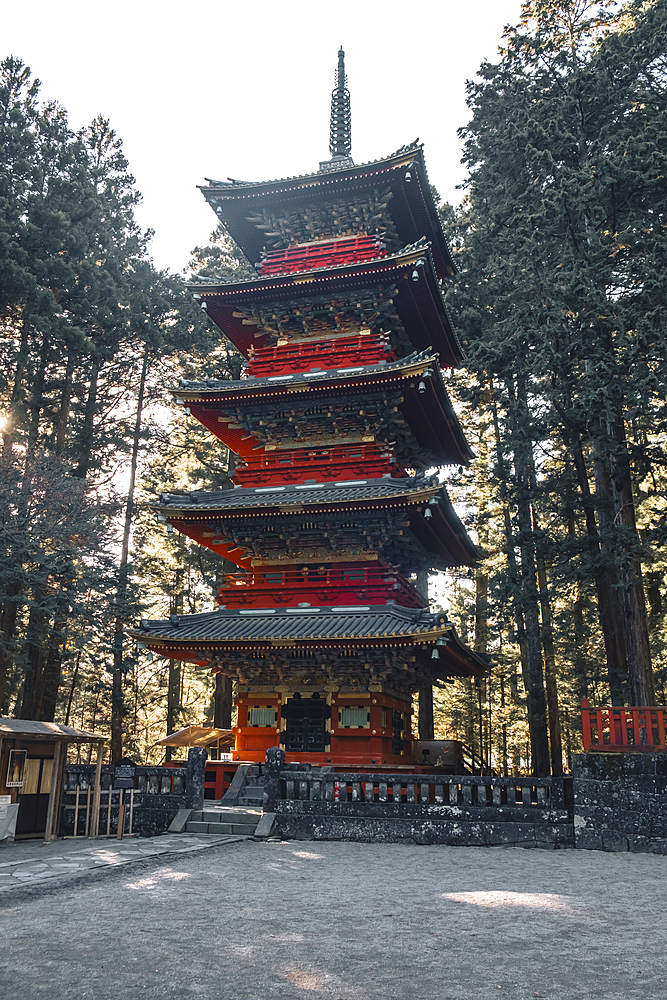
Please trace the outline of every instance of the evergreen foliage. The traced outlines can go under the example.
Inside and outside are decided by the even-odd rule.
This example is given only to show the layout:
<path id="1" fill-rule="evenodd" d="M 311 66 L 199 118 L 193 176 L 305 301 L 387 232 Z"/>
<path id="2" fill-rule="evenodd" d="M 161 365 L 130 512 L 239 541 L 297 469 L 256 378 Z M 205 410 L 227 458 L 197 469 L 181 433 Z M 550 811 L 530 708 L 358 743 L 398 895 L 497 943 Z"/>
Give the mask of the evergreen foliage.
<path id="1" fill-rule="evenodd" d="M 462 272 L 450 297 L 465 336 L 470 376 L 460 382 L 461 394 L 481 422 L 490 405 L 494 429 L 487 447 L 495 453 L 486 500 L 501 516 L 502 565 L 490 569 L 492 611 L 493 589 L 506 615 L 511 607 L 527 702 L 533 768 L 539 774 L 548 771 L 548 729 L 552 752 L 557 741 L 558 695 L 575 712 L 575 697 L 596 692 L 615 703 L 655 704 L 651 649 L 662 669 L 661 587 L 663 583 L 666 306 L 663 276 L 667 249 L 667 146 L 665 133 L 667 6 L 664 2 L 632 2 L 621 7 L 611 2 L 541 0 L 523 5 L 521 25 L 508 30 L 499 63 L 485 63 L 467 95 L 473 118 L 463 132 L 470 190 L 460 210 L 445 213 Z M 648 567 L 654 613 L 647 617 L 641 566 Z M 599 691 L 603 664 L 607 664 L 607 690 Z"/>

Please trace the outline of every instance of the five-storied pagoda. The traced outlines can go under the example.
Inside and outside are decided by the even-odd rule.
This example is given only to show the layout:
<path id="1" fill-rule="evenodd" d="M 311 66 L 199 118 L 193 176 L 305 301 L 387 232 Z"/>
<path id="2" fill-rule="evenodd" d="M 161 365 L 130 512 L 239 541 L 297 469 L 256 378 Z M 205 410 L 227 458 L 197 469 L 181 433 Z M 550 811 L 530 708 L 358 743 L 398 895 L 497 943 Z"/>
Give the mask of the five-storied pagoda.
<path id="1" fill-rule="evenodd" d="M 173 391 L 179 403 L 238 456 L 232 490 L 161 495 L 159 513 L 171 526 L 236 564 L 218 593 L 217 611 L 142 622 L 132 635 L 159 655 L 198 663 L 235 680 L 238 711 L 235 758 L 262 761 L 268 747 L 282 745 L 289 761 L 352 766 L 413 763 L 412 694 L 448 678 L 481 675 L 487 663 L 460 641 L 445 614 L 428 612 L 427 571 L 474 565 L 477 553 L 436 474 L 436 466 L 465 464 L 472 456 L 445 388 L 442 371 L 460 364 L 462 354 L 444 305 L 440 282 L 454 271 L 417 142 L 384 159 L 358 166 L 351 159 L 350 103 L 341 48 L 332 102 L 330 158 L 313 174 L 272 182 L 211 181 L 200 189 L 221 222 L 257 269 L 258 279 L 230 284 L 198 284 L 194 290 L 213 321 L 249 362 L 239 381 L 184 381 Z"/>

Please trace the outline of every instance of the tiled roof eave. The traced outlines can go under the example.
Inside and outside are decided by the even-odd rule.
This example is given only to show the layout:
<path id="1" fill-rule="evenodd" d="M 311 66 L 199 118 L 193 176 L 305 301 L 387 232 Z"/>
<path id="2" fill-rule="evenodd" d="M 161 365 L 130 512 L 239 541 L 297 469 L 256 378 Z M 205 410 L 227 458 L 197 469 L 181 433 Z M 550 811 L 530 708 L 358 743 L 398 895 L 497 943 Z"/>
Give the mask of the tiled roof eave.
<path id="1" fill-rule="evenodd" d="M 155 646 L 191 651 L 206 650 L 215 651 L 221 649 L 230 651 L 269 650 L 279 645 L 295 646 L 301 649 L 347 648 L 357 646 L 361 648 L 396 646 L 412 647 L 422 645 L 431 645 L 446 635 L 450 626 L 427 632 L 401 632 L 379 635 L 374 633 L 347 635 L 326 635 L 255 637 L 228 639 L 224 637 L 203 634 L 177 638 L 172 635 L 146 634 L 139 630 L 128 630 L 128 635 L 150 647 Z"/>
<path id="2" fill-rule="evenodd" d="M 187 515 L 199 512 L 212 513 L 219 510 L 241 512 L 245 509 L 280 509 L 281 514 L 288 508 L 300 509 L 305 506 L 338 508 L 352 505 L 357 509 L 365 505 L 378 506 L 412 506 L 426 502 L 444 489 L 437 479 L 421 480 L 405 480 L 409 487 L 405 489 L 401 488 L 404 481 L 399 479 L 379 479 L 353 485 L 343 486 L 322 484 L 304 489 L 293 487 L 284 490 L 252 487 L 197 494 L 187 498 L 189 502 L 181 502 L 180 496 L 166 493 L 163 497 L 174 497 L 173 501 L 161 499 L 158 503 L 149 504 L 149 508 L 167 512 L 170 516 Z"/>
<path id="3" fill-rule="evenodd" d="M 432 614 L 421 608 L 408 608 L 392 603 L 382 605 L 339 607 L 277 609 L 221 610 L 191 615 L 174 615 L 168 620 L 142 620 L 138 629 L 133 629 L 131 634 L 144 641 L 177 642 L 181 644 L 191 642 L 219 642 L 239 644 L 250 642 L 270 642 L 276 639 L 292 639 L 296 641 L 347 642 L 353 639 L 379 641 L 413 640 L 427 641 L 430 635 L 442 635 L 452 627 L 443 613 Z"/>
<path id="4" fill-rule="evenodd" d="M 342 278 L 363 273 L 367 270 L 372 274 L 397 271 L 412 265 L 421 257 L 427 256 L 434 278 L 436 274 L 430 244 L 425 238 L 407 247 L 395 254 L 354 263 L 345 263 L 304 271 L 233 283 L 187 283 L 185 288 L 194 293 L 209 297 L 228 297 L 241 294 L 250 289 L 253 295 L 263 291 L 288 286 L 296 289 L 305 284 L 323 280 Z"/>
<path id="5" fill-rule="evenodd" d="M 303 373 L 295 373 L 289 378 L 265 376 L 260 378 L 233 380 L 207 380 L 207 382 L 187 382 L 168 389 L 172 396 L 193 402 L 215 401 L 222 395 L 246 396 L 271 395 L 300 392 L 311 392 L 321 387 L 329 390 L 338 386 L 349 387 L 350 383 L 363 387 L 366 382 L 370 386 L 385 383 L 399 382 L 421 374 L 429 367 L 437 365 L 437 358 L 428 348 L 401 359 L 384 364 L 351 366 L 345 369 L 325 369 L 307 378 Z"/>
<path id="6" fill-rule="evenodd" d="M 324 186 L 341 180 L 345 174 L 349 174 L 351 180 L 363 179 L 400 168 L 421 152 L 423 144 L 416 142 L 402 148 L 389 156 L 381 159 L 345 167 L 338 170 L 317 171 L 311 173 L 266 181 L 250 182 L 216 182 L 198 186 L 204 195 L 211 194 L 219 197 L 232 194 L 236 198 L 247 198 L 256 197 L 260 194 L 279 193 L 275 189 L 283 184 L 295 189 L 302 187 Z"/>

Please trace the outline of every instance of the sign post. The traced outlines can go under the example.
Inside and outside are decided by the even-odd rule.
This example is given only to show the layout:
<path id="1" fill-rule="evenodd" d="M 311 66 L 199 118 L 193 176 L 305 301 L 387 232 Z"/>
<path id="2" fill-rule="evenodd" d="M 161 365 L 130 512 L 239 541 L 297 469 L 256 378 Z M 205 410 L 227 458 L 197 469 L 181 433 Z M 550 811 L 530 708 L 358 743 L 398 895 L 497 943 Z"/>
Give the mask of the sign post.
<path id="1" fill-rule="evenodd" d="M 121 841 L 123 837 L 126 806 L 124 799 L 124 795 L 125 789 L 134 789 L 136 769 L 136 765 L 130 758 L 123 758 L 114 765 L 114 773 L 113 790 L 120 790 L 119 801 L 119 808 L 117 834 L 117 839 Z"/>

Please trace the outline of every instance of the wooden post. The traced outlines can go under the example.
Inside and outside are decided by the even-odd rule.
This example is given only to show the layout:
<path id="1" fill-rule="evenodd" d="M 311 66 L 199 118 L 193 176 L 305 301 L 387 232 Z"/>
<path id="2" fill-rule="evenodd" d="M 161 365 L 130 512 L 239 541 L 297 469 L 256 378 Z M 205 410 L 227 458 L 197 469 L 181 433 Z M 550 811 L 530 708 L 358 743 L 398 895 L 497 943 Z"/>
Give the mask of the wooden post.
<path id="1" fill-rule="evenodd" d="M 94 780 L 93 799 L 92 812 L 90 820 L 90 836 L 95 837 L 99 836 L 99 822 L 101 791 L 101 772 L 105 746 L 102 742 L 98 743 L 96 766 Z"/>
<path id="2" fill-rule="evenodd" d="M 77 837 L 78 827 L 79 807 L 80 791 L 79 780 L 77 775 L 77 783 L 75 797 L 74 818 L 73 837 L 76 838 Z"/>
<path id="3" fill-rule="evenodd" d="M 65 771 L 68 753 L 68 742 L 63 742 L 60 763 L 58 774 L 55 803 L 52 833 L 52 835 L 56 840 L 59 833 L 62 811 L 64 795 L 65 775 Z"/>
<path id="4" fill-rule="evenodd" d="M 125 811 L 126 807 L 124 801 L 124 789 L 121 789 L 119 796 L 119 808 L 117 832 L 116 839 L 121 841 L 123 837 L 124 827 Z"/>
<path id="5" fill-rule="evenodd" d="M 434 740 L 434 734 L 433 686 L 425 683 L 419 686 L 418 728 L 419 740 Z"/>
<path id="6" fill-rule="evenodd" d="M 219 672 L 215 676 L 214 707 L 214 727 L 224 729 L 231 729 L 232 709 L 233 704 L 232 691 L 232 679 Z"/>
<path id="7" fill-rule="evenodd" d="M 44 842 L 49 842 L 52 838 L 52 830 L 54 822 L 54 816 L 57 811 L 57 803 L 60 766 L 64 745 L 63 741 L 58 741 L 55 745 L 49 797 L 44 838 Z"/>

